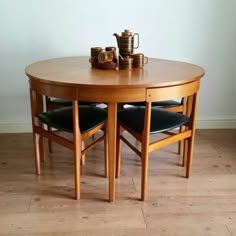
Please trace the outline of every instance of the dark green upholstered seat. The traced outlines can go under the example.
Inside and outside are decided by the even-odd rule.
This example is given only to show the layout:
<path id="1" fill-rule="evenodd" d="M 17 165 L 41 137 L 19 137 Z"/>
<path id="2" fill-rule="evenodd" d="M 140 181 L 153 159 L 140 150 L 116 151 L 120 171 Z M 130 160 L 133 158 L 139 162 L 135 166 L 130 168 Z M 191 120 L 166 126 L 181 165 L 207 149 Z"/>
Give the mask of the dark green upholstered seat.
<path id="1" fill-rule="evenodd" d="M 153 107 L 151 111 L 151 120 L 150 133 L 152 134 L 176 128 L 182 125 L 187 123 L 189 119 L 188 117 L 179 113 L 155 107 Z M 145 107 L 138 106 L 136 107 L 131 107 L 124 109 L 120 110 L 118 114 L 118 120 L 119 120 L 124 124 L 133 130 L 139 133 L 141 133 L 143 129 L 144 125 Z"/>
<path id="2" fill-rule="evenodd" d="M 166 100 L 168 101 L 152 102 L 152 107 L 167 107 L 180 106 L 181 104 L 181 102 L 173 100 Z M 126 103 L 127 105 L 138 106 L 145 106 L 145 102 L 134 102 L 130 103 Z"/>
<path id="3" fill-rule="evenodd" d="M 67 106 L 72 106 L 72 101 L 67 99 L 53 98 L 55 99 L 50 98 L 49 103 L 56 105 Z M 79 105 L 95 105 L 98 103 L 92 102 L 79 102 Z"/>
<path id="4" fill-rule="evenodd" d="M 72 107 L 62 107 L 64 108 L 60 108 L 41 113 L 38 116 L 40 120 L 41 121 L 51 127 L 55 128 L 59 130 L 70 132 L 73 132 L 73 111 Z M 106 121 L 107 117 L 107 111 L 104 109 L 92 106 L 79 106 L 79 120 L 80 132 L 83 133 L 88 131 L 92 129 Z"/>

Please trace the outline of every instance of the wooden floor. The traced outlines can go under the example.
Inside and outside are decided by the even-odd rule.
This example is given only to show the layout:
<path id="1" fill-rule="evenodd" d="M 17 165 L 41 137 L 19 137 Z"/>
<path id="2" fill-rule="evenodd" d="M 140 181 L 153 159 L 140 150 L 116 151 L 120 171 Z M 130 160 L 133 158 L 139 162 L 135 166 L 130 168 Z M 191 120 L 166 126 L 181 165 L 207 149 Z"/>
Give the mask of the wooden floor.
<path id="1" fill-rule="evenodd" d="M 180 166 L 181 158 L 176 154 L 177 144 L 151 154 L 148 184 L 148 200 L 144 202 L 139 201 L 140 195 L 140 159 L 123 145 L 122 175 L 116 182 L 116 193 L 117 199 L 115 203 L 107 202 L 108 196 L 107 179 L 103 177 L 103 148 L 102 144 L 88 154 L 86 164 L 82 169 L 81 192 L 81 201 L 73 200 L 74 191 L 73 178 L 73 156 L 71 151 L 55 145 L 55 152 L 47 156 L 47 160 L 42 166 L 42 176 L 36 177 L 34 173 L 34 167 L 32 141 L 32 134 L 0 134 L 0 235 L 10 235 L 65 236 L 70 235 L 95 236 L 126 236 L 130 235 L 141 236 L 151 235 L 172 236 L 229 236 L 236 235 L 236 130 L 197 130 L 192 175 L 190 179 L 184 178 L 184 168 Z"/>

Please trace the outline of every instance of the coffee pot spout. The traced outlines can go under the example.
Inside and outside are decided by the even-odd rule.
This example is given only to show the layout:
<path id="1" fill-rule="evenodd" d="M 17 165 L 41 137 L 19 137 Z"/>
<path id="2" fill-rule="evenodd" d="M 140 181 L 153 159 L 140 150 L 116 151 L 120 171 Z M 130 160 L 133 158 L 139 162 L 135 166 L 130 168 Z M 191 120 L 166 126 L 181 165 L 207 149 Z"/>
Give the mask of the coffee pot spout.
<path id="1" fill-rule="evenodd" d="M 117 40 L 117 43 L 119 49 L 120 47 L 120 36 L 116 33 L 114 33 L 113 36 L 115 36 Z"/>

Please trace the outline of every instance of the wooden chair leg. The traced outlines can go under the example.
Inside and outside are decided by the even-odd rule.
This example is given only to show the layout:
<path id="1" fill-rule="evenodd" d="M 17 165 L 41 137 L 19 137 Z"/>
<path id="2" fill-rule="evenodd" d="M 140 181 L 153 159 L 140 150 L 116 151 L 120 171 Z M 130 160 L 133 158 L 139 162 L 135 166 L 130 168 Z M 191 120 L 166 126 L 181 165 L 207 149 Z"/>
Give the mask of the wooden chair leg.
<path id="1" fill-rule="evenodd" d="M 147 144 L 144 145 L 142 142 L 141 158 L 142 162 L 142 171 L 141 176 L 142 174 L 141 181 L 141 200 L 144 201 L 146 200 L 147 196 L 147 187 L 148 171 L 148 163 L 149 159 L 148 161 L 149 156 L 148 158 Z"/>
<path id="2" fill-rule="evenodd" d="M 39 136 L 39 150 L 41 163 L 42 162 L 46 161 L 45 160 L 45 151 L 44 144 L 44 140 L 43 136 Z"/>
<path id="3" fill-rule="evenodd" d="M 183 146 L 183 155 L 182 166 L 185 167 L 186 166 L 188 151 L 188 140 L 190 139 L 184 139 L 186 140 L 182 140 Z M 183 128 L 186 130 L 189 128 L 185 127 Z"/>
<path id="4" fill-rule="evenodd" d="M 182 167 L 185 167 L 186 166 L 188 151 L 188 139 L 187 139 L 185 140 L 184 141 L 184 145 L 183 154 Z"/>
<path id="5" fill-rule="evenodd" d="M 40 175 L 41 174 L 40 165 L 40 156 L 39 141 L 40 135 L 34 132 L 33 131 L 33 135 L 34 149 L 35 165 L 36 175 Z"/>
<path id="6" fill-rule="evenodd" d="M 179 141 L 178 144 L 178 154 L 181 155 L 183 151 L 184 142 L 183 141 Z M 180 128 L 180 132 L 183 132 L 184 130 L 184 126 L 180 126 L 179 130 Z"/>
<path id="7" fill-rule="evenodd" d="M 121 142 L 120 138 L 121 132 L 121 128 L 119 124 L 117 126 L 117 132 L 116 147 L 116 176 L 114 177 L 118 178 L 120 175 L 121 158 Z"/>
<path id="8" fill-rule="evenodd" d="M 109 175 L 109 168 L 108 163 L 109 165 L 108 160 L 109 162 L 108 157 L 108 143 L 107 136 L 106 134 L 104 141 L 104 166 L 105 164 L 104 168 L 105 172 L 104 170 L 105 174 L 104 172 L 106 179 Z"/>
<path id="9" fill-rule="evenodd" d="M 142 157 L 142 172 L 141 187 L 141 200 L 144 201 L 146 200 L 147 196 L 147 186 L 148 170 L 148 157 Z"/>
<path id="10" fill-rule="evenodd" d="M 76 151 L 74 152 L 75 168 L 75 175 L 74 173 L 75 177 L 74 175 L 75 181 L 75 199 L 78 200 L 80 199 L 80 166 L 81 152 Z"/>
<path id="11" fill-rule="evenodd" d="M 80 165 L 83 166 L 84 166 L 85 162 L 85 159 L 86 157 L 84 153 L 81 157 Z M 81 149 L 82 151 L 85 147 L 85 143 L 83 140 L 81 143 Z"/>
<path id="12" fill-rule="evenodd" d="M 188 152 L 187 156 L 186 171 L 186 178 L 189 178 L 191 173 L 192 160 L 193 154 L 194 140 L 194 136 L 193 136 L 189 138 L 187 147 L 188 151 L 186 152 Z"/>
<path id="13" fill-rule="evenodd" d="M 53 144 L 51 140 L 49 138 L 48 140 L 48 144 L 49 152 L 52 153 L 53 153 Z M 52 130 L 53 129 L 49 126 L 47 126 L 48 131 L 51 132 Z"/>

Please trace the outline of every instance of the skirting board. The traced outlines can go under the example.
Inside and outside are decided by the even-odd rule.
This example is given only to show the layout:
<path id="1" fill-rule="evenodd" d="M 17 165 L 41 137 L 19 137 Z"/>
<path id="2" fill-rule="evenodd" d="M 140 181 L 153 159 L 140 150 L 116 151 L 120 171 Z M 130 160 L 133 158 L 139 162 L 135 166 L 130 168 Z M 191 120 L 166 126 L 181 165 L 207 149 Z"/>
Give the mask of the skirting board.
<path id="1" fill-rule="evenodd" d="M 236 129 L 236 117 L 198 117 L 196 124 L 196 128 L 199 129 Z"/>
<path id="2" fill-rule="evenodd" d="M 235 119 L 229 118 L 226 119 L 226 118 L 201 118 L 197 119 L 196 129 L 236 129 L 236 116 Z M 7 123 L 9 124 L 0 123 L 0 133 L 25 133 L 32 132 L 32 128 L 30 123 Z"/>
<path id="3" fill-rule="evenodd" d="M 31 123 L 12 123 L 6 124 L 0 123 L 0 133 L 27 133 L 32 132 L 32 127 Z"/>

